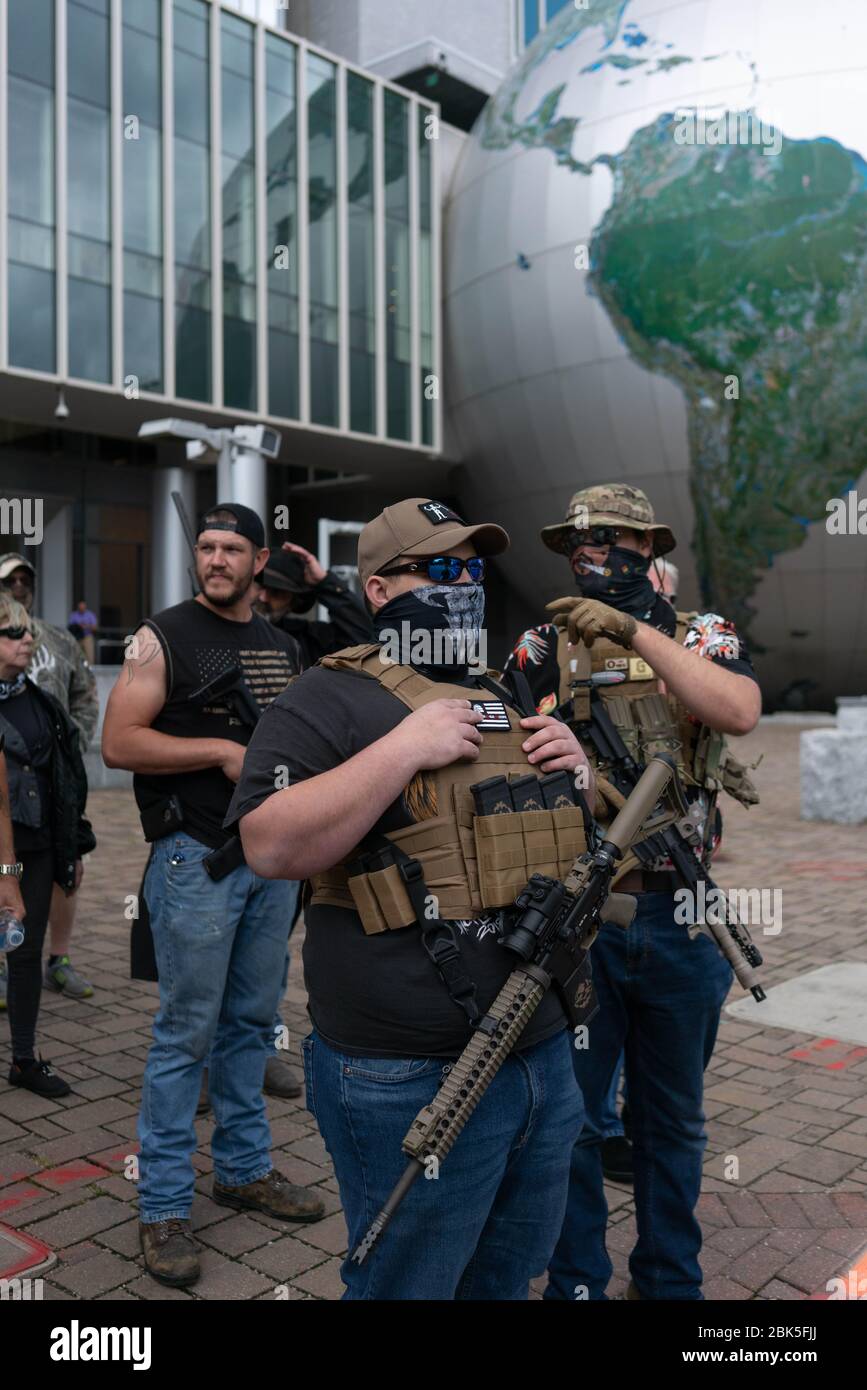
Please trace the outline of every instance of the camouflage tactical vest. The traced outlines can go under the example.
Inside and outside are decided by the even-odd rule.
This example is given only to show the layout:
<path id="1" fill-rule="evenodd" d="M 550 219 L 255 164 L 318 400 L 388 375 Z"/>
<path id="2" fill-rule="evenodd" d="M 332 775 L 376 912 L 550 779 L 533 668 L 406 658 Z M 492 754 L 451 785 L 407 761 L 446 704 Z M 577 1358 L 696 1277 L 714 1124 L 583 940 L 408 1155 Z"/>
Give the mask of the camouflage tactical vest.
<path id="1" fill-rule="evenodd" d="M 627 679 L 615 685 L 598 687 L 611 718 L 633 758 L 641 765 L 657 752 L 668 752 L 674 757 L 688 797 L 691 787 L 713 796 L 724 790 L 744 805 L 756 804 L 760 798 L 746 767 L 731 754 L 725 735 L 693 720 L 685 706 L 674 695 L 661 693 L 655 671 L 631 648 L 624 648 L 606 639 L 597 638 L 589 649 L 582 644 L 569 648 L 566 631 L 560 631 L 557 654 L 560 672 L 559 705 L 571 705 L 575 722 L 590 718 L 589 688 L 572 688 L 572 681 L 589 679 L 591 673 L 614 672 L 623 674 Z M 681 646 L 695 614 L 678 613 L 674 640 Z M 606 770 L 591 747 L 584 749 L 598 774 L 604 778 Z"/>

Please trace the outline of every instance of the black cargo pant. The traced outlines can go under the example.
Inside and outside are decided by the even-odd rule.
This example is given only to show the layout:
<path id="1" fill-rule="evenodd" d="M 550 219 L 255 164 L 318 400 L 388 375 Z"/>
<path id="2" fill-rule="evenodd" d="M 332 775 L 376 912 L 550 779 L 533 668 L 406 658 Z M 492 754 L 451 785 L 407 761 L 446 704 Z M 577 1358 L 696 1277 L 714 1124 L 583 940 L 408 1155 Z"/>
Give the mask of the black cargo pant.
<path id="1" fill-rule="evenodd" d="M 21 888 L 26 914 L 24 921 L 25 938 L 21 945 L 6 956 L 8 981 L 8 1013 L 11 1033 L 13 1057 L 22 1061 L 35 1056 L 35 1032 L 42 986 L 42 953 L 48 920 L 53 884 L 53 851 L 49 849 L 20 853 L 23 870 Z"/>

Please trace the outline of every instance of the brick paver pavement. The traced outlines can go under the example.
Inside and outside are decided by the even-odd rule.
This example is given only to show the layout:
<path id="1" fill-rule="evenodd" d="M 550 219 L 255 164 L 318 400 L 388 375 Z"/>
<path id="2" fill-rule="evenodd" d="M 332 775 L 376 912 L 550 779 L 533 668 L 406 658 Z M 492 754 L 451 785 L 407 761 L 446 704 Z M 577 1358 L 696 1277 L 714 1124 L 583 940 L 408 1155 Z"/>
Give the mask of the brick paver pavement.
<path id="1" fill-rule="evenodd" d="M 75 963 L 93 980 L 98 993 L 85 1003 L 46 994 L 40 1020 L 40 1046 L 76 1090 L 68 1099 L 53 1103 L 7 1087 L 5 1054 L 0 1072 L 0 1221 L 33 1234 L 57 1252 L 58 1262 L 45 1278 L 45 1297 L 68 1299 L 337 1299 L 342 1289 L 339 1271 L 345 1235 L 335 1181 L 320 1138 L 303 1102 L 267 1100 L 277 1165 L 294 1181 L 317 1188 L 330 1215 L 316 1226 L 299 1227 L 218 1207 L 209 1197 L 211 1118 L 198 1120 L 197 1182 L 192 1221 L 202 1244 L 203 1278 L 192 1292 L 166 1290 L 143 1273 L 138 1252 L 134 1182 L 127 1177 L 157 987 L 129 980 L 127 898 L 136 893 L 145 856 L 132 800 L 126 792 L 97 792 L 90 801 L 100 846 L 87 864 L 74 949 Z M 706 1296 L 721 1299 L 803 1299 L 848 1271 L 867 1247 L 867 1058 L 847 1045 L 819 1049 L 811 1036 L 724 1019 L 707 1081 L 708 1143 L 704 1189 L 699 1208 L 705 1239 Z M 758 774 L 764 806 L 747 811 L 727 803 L 724 848 L 715 874 L 722 887 L 783 887 L 783 930 L 778 937 L 759 936 L 770 984 L 833 961 L 867 959 L 867 921 L 860 902 L 867 878 L 864 827 L 809 825 L 798 820 L 798 727 L 765 722 L 743 744 L 743 756 L 766 755 Z M 634 1231 L 634 1210 L 629 1189 L 610 1186 L 610 1246 L 615 1268 L 610 1294 L 623 1292 Z M 297 940 L 283 1012 L 294 1051 L 308 1030 Z"/>

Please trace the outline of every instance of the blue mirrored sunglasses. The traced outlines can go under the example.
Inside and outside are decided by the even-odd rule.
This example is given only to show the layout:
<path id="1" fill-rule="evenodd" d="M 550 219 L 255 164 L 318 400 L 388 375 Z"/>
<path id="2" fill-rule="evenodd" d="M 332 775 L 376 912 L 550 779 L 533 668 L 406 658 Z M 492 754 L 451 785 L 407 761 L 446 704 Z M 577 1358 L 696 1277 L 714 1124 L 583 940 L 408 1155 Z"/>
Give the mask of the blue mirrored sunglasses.
<path id="1" fill-rule="evenodd" d="M 434 584 L 452 584 L 458 581 L 465 568 L 472 582 L 480 582 L 485 578 L 486 564 L 485 558 L 473 557 L 465 560 L 455 556 L 443 556 L 425 560 L 421 560 L 384 571 L 381 577 L 420 571 L 424 572 Z"/>

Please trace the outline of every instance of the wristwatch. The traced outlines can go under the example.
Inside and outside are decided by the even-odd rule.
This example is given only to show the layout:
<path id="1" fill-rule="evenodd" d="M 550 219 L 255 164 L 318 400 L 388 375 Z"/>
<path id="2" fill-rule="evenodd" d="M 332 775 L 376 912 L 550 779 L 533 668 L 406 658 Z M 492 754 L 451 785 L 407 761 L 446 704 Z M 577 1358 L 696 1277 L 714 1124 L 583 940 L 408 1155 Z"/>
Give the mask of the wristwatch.
<path id="1" fill-rule="evenodd" d="M 14 864 L 0 864 L 0 876 L 14 876 L 20 880 L 23 872 L 23 864 L 19 862 Z"/>

